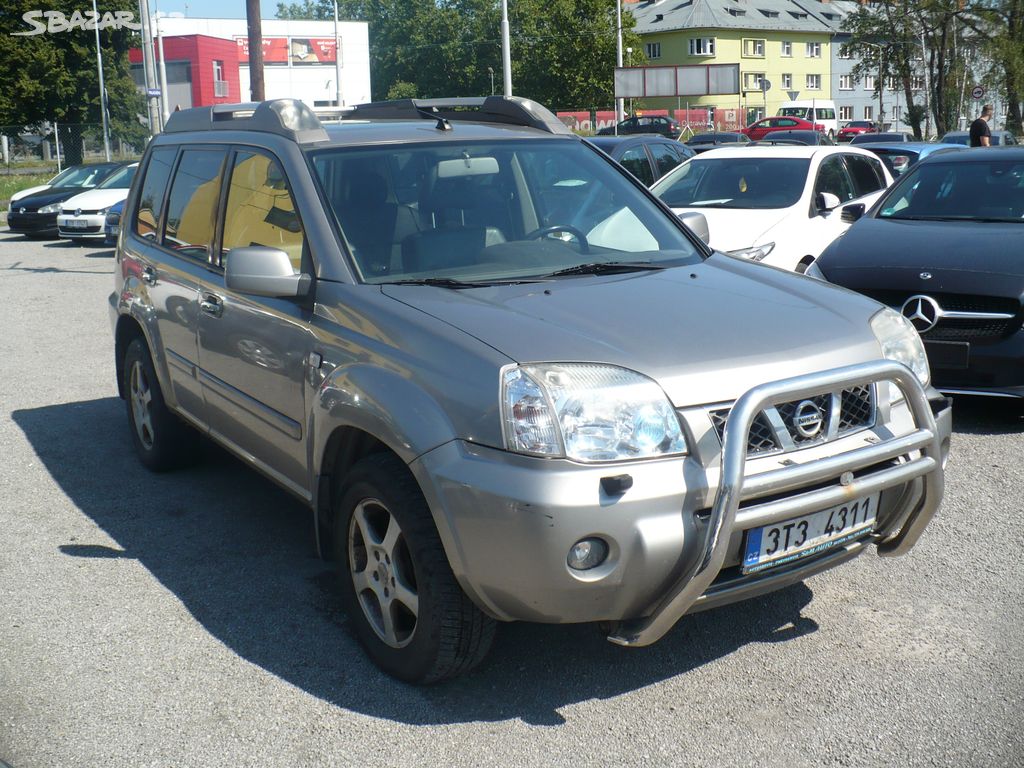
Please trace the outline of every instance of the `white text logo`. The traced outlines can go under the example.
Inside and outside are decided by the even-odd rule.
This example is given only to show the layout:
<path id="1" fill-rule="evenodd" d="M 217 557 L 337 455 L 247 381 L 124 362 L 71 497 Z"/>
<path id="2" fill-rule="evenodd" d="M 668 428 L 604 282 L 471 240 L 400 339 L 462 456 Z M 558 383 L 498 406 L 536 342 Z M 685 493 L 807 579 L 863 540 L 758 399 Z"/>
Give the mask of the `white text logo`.
<path id="1" fill-rule="evenodd" d="M 22 17 L 24 21 L 31 28 L 29 31 L 10 33 L 14 36 L 31 36 L 47 33 L 59 33 L 77 29 L 90 30 L 112 28 L 116 29 L 125 28 L 139 31 L 143 25 L 134 21 L 134 13 L 123 11 L 105 12 L 101 15 L 94 11 L 81 12 L 76 9 L 69 17 L 60 11 L 48 11 L 36 10 L 26 12 Z"/>

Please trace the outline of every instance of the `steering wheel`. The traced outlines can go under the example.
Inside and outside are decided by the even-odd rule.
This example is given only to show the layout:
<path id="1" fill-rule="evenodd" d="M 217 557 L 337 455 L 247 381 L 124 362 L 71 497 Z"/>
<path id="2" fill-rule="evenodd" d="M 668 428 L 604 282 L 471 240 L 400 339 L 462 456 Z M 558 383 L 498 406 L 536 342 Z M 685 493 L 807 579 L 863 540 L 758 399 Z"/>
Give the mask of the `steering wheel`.
<path id="1" fill-rule="evenodd" d="M 526 234 L 523 239 L 530 240 L 538 239 L 545 236 L 560 232 L 566 232 L 572 235 L 578 241 L 580 253 L 589 253 L 589 244 L 583 232 L 573 226 L 561 224 L 543 227 Z"/>

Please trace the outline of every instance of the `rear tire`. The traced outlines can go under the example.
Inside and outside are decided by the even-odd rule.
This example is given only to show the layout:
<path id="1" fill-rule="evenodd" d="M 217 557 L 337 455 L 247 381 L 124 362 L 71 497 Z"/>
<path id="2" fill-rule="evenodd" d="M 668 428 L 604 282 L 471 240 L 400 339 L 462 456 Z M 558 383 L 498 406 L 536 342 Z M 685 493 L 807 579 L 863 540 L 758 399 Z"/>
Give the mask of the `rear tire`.
<path id="1" fill-rule="evenodd" d="M 417 482 L 403 462 L 391 453 L 378 453 L 359 461 L 344 479 L 335 508 L 333 532 L 335 556 L 342 595 L 360 641 L 373 661 L 388 674 L 409 683 L 430 684 L 467 673 L 483 660 L 493 641 L 495 622 L 480 611 L 463 592 L 454 577 L 430 511 Z"/>
<path id="2" fill-rule="evenodd" d="M 137 337 L 129 344 L 125 353 L 123 369 L 123 385 L 133 443 L 140 460 L 150 471 L 161 472 L 180 468 L 196 462 L 199 450 L 199 435 L 178 418 L 167 408 L 147 345 L 143 339 Z"/>

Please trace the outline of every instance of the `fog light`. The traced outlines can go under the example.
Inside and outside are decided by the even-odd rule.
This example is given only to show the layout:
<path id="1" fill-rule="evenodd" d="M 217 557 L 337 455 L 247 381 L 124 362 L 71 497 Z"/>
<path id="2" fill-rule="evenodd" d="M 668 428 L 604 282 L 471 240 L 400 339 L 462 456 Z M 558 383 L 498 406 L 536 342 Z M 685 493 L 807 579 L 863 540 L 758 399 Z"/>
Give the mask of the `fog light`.
<path id="1" fill-rule="evenodd" d="M 595 568 L 604 562 L 608 554 L 608 544 L 600 538 L 587 538 L 579 541 L 570 549 L 567 559 L 568 566 L 575 570 L 587 570 Z"/>

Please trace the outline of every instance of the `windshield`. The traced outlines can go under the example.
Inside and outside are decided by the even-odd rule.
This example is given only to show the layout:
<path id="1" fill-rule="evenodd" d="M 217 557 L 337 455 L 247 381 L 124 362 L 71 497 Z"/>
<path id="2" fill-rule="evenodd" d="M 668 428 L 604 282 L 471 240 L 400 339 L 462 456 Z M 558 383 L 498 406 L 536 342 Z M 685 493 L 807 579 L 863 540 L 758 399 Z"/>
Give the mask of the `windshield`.
<path id="1" fill-rule="evenodd" d="M 94 187 L 112 171 L 110 166 L 86 166 L 71 167 L 59 174 L 51 180 L 50 185 L 54 187 L 71 187 L 90 188 Z"/>
<path id="2" fill-rule="evenodd" d="M 514 141 L 395 145 L 368 148 L 324 150 L 312 155 L 312 165 L 364 281 L 371 283 L 432 280 L 495 282 L 539 278 L 583 264 L 615 262 L 646 263 L 669 266 L 700 261 L 700 252 L 674 222 L 601 153 L 580 142 L 561 140 Z"/>
<path id="3" fill-rule="evenodd" d="M 777 209 L 792 206 L 799 200 L 806 184 L 810 160 L 799 158 L 753 158 L 733 156 L 710 159 L 699 157 L 688 161 L 653 186 L 651 191 L 671 207 L 707 207 L 745 209 Z"/>
<path id="4" fill-rule="evenodd" d="M 809 119 L 810 109 L 806 107 L 783 107 L 778 111 L 778 116 L 795 117 Z"/>
<path id="5" fill-rule="evenodd" d="M 879 218 L 919 220 L 963 220 L 1024 222 L 1024 161 L 991 159 L 983 161 L 961 162 L 924 162 L 910 169 L 886 198 L 878 214 Z"/>
<path id="6" fill-rule="evenodd" d="M 129 189 L 138 166 L 128 166 L 120 169 L 114 173 L 98 185 L 98 188 L 109 189 Z"/>

